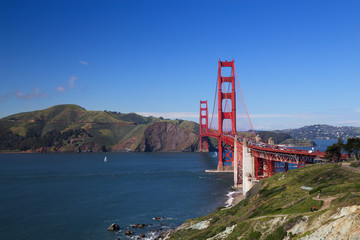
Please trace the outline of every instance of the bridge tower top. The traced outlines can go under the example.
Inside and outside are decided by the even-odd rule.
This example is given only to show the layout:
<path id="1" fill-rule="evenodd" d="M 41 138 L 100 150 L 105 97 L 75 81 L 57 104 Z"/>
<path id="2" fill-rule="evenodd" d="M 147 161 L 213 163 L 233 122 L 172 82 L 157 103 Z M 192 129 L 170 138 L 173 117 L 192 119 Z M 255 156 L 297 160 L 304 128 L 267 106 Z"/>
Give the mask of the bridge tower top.
<path id="1" fill-rule="evenodd" d="M 199 150 L 207 152 L 209 150 L 208 141 L 207 137 L 203 136 L 208 132 L 208 106 L 207 101 L 200 101 L 200 110 L 199 129 Z"/>
<path id="2" fill-rule="evenodd" d="M 228 61 L 223 62 L 219 59 L 218 76 L 218 130 L 220 134 L 223 133 L 223 123 L 225 119 L 229 119 L 231 121 L 232 129 L 232 134 L 235 135 L 236 133 L 236 111 L 235 88 L 235 67 L 234 60 L 228 62 Z M 222 76 L 222 67 L 231 67 L 230 76 Z"/>
<path id="3" fill-rule="evenodd" d="M 207 132 L 208 130 L 208 105 L 207 100 L 205 101 L 200 101 L 200 109 L 199 130 L 199 134 L 202 135 L 202 134 Z"/>

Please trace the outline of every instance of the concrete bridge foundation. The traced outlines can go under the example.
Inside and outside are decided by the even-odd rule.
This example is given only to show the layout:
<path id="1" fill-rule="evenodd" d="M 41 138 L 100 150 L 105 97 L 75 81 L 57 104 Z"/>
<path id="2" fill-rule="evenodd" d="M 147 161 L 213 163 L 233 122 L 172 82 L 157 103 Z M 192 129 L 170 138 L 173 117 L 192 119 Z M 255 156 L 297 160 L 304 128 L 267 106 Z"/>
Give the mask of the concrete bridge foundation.
<path id="1" fill-rule="evenodd" d="M 254 184 L 252 181 L 253 178 L 255 174 L 254 165 L 254 158 L 251 154 L 250 150 L 248 147 L 247 143 L 247 139 L 245 138 L 243 142 L 243 161 L 242 165 L 243 177 L 243 195 L 246 196 L 246 194 L 251 188 Z"/>

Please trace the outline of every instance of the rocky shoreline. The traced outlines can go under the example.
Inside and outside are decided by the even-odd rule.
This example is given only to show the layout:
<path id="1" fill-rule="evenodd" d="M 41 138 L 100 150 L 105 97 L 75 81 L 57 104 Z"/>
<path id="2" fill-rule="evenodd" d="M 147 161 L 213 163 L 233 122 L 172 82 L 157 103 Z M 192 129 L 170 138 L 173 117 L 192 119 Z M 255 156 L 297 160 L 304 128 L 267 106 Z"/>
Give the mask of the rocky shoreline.
<path id="1" fill-rule="evenodd" d="M 188 222 L 185 222 L 176 228 L 171 227 L 166 224 L 166 217 L 156 217 L 152 218 L 157 222 L 154 224 L 132 224 L 124 228 L 115 223 L 113 223 L 109 226 L 107 230 L 114 233 L 118 240 L 122 239 L 124 237 L 134 239 L 159 240 L 165 240 L 170 238 L 172 234 L 179 230 L 187 228 L 189 224 Z M 245 198 L 243 195 L 241 190 L 237 189 L 236 191 L 230 192 L 226 195 L 230 198 L 226 202 L 227 206 L 224 209 L 230 208 L 234 206 Z"/>
<path id="2" fill-rule="evenodd" d="M 193 222 L 189 221 L 191 222 L 185 222 L 175 229 L 171 228 L 162 232 L 161 233 L 158 237 L 154 238 L 154 240 L 165 240 L 170 238 L 172 234 L 176 232 L 177 231 L 189 228 L 197 229 L 207 228 L 209 223 L 211 222 L 205 222 L 201 224 L 197 225 L 192 225 L 191 223 Z M 226 209 L 231 208 L 237 204 L 241 201 L 245 199 L 245 197 L 242 192 L 242 189 L 237 189 L 236 191 L 232 192 L 231 192 L 226 196 L 230 197 L 226 203 L 229 204 L 224 208 Z"/>

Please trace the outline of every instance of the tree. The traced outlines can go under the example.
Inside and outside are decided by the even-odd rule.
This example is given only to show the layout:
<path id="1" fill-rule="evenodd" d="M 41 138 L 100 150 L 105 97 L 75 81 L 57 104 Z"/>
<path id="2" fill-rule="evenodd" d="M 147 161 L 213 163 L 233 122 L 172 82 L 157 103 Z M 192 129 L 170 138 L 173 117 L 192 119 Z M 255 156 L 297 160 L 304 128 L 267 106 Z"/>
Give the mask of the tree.
<path id="1" fill-rule="evenodd" d="M 339 138 L 337 143 L 335 143 L 332 145 L 327 147 L 327 148 L 325 152 L 326 154 L 326 158 L 327 158 L 332 161 L 337 162 L 340 160 L 341 155 L 341 151 L 344 145 L 343 140 Z"/>
<path id="2" fill-rule="evenodd" d="M 347 143 L 343 145 L 344 150 L 348 153 L 349 159 L 354 151 L 354 144 L 356 141 L 356 139 L 354 138 L 349 138 L 348 140 L 347 138 Z"/>
<path id="3" fill-rule="evenodd" d="M 353 148 L 354 152 L 355 160 L 358 161 L 358 155 L 360 151 L 360 138 L 356 138 L 353 143 Z"/>
<path id="4" fill-rule="evenodd" d="M 358 158 L 358 157 L 360 149 L 360 139 L 358 138 L 349 138 L 347 141 L 347 143 L 343 145 L 343 149 L 347 152 L 348 152 L 349 158 L 353 155 L 356 161 Z"/>

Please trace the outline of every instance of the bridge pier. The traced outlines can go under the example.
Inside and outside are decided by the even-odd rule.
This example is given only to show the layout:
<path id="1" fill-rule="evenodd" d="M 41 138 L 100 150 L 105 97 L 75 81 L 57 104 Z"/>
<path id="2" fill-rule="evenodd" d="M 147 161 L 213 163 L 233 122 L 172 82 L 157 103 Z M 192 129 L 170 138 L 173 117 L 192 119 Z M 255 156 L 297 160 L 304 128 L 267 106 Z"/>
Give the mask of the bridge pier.
<path id="1" fill-rule="evenodd" d="M 251 188 L 254 184 L 252 181 L 252 178 L 253 180 L 255 175 L 254 164 L 254 156 L 252 156 L 247 144 L 247 139 L 245 138 L 243 142 L 243 156 L 242 167 L 243 175 L 243 195 L 246 196 L 246 194 Z"/>
<path id="2" fill-rule="evenodd" d="M 239 172 L 238 171 L 238 154 L 237 139 L 238 141 L 237 135 L 235 135 L 234 142 L 234 159 L 233 163 L 234 169 L 234 187 L 237 188 L 239 187 L 238 176 Z"/>
<path id="3" fill-rule="evenodd" d="M 236 189 L 240 189 L 242 186 L 242 149 L 239 149 L 238 138 L 237 134 L 236 136 L 235 134 L 234 143 L 234 154 L 233 163 L 234 181 L 234 186 L 232 186 Z"/>

